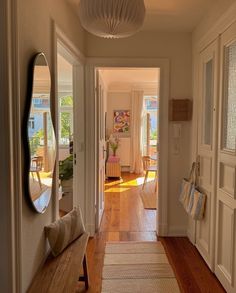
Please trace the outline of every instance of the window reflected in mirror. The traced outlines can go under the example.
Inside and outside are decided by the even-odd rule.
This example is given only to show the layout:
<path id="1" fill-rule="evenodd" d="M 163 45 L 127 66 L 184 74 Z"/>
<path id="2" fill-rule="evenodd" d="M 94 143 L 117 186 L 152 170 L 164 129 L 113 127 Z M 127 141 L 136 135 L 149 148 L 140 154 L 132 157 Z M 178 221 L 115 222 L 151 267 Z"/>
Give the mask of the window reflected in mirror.
<path id="1" fill-rule="evenodd" d="M 53 174 L 55 162 L 55 137 L 51 114 L 51 84 L 50 73 L 48 65 L 44 55 L 42 54 L 38 54 L 35 60 L 33 72 L 33 86 L 27 132 L 28 138 L 30 160 L 29 173 L 29 191 L 31 200 L 35 209 L 41 213 L 45 211 L 49 203 L 52 194 Z"/>

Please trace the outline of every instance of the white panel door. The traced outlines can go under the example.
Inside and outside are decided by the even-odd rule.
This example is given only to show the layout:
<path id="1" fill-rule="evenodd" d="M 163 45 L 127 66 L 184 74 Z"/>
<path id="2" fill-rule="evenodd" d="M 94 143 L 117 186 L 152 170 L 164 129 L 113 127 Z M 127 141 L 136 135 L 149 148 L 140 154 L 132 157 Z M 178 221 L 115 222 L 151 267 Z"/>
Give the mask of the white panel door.
<path id="1" fill-rule="evenodd" d="M 196 222 L 196 246 L 202 256 L 205 260 L 209 267 L 213 270 L 214 266 L 214 247 L 215 225 L 215 214 L 216 192 L 216 161 L 217 135 L 217 71 L 218 73 L 217 64 L 218 44 L 216 40 L 200 54 L 200 64 L 199 97 L 198 136 L 198 161 L 199 165 L 198 172 L 198 183 L 199 187 L 207 196 L 206 207 L 204 219 Z"/>
<path id="2" fill-rule="evenodd" d="M 218 153 L 217 200 L 216 211 L 217 209 L 216 234 L 216 238 L 215 273 L 225 288 L 227 292 L 234 293 L 236 292 L 236 215 L 236 191 L 235 187 L 236 175 L 236 24 L 234 24 L 222 35 L 221 42 L 221 52 L 220 103 L 220 129 Z"/>

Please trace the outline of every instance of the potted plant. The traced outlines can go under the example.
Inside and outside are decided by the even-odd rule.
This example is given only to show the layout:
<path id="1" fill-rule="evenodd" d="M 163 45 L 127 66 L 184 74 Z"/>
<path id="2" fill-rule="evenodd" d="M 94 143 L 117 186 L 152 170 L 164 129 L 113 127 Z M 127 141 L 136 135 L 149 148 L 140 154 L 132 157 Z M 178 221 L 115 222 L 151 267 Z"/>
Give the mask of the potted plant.
<path id="1" fill-rule="evenodd" d="M 120 140 L 118 136 L 113 135 L 112 134 L 109 138 L 108 142 L 111 149 L 112 149 L 113 155 L 114 156 L 116 156 L 116 152 L 119 146 Z"/>
<path id="2" fill-rule="evenodd" d="M 66 159 L 59 162 L 59 177 L 61 184 L 63 193 L 65 193 L 72 192 L 73 186 L 73 155 L 68 156 Z"/>

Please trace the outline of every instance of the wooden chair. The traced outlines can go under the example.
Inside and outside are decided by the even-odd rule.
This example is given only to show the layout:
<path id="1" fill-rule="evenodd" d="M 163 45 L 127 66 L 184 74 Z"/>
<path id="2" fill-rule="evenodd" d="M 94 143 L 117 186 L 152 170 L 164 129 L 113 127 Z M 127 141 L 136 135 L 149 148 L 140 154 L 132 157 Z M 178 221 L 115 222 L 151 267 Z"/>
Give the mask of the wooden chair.
<path id="1" fill-rule="evenodd" d="M 31 160 L 30 172 L 31 172 L 33 180 L 34 180 L 34 173 L 36 173 L 36 177 L 37 176 L 40 187 L 41 189 L 42 187 L 41 179 L 40 177 L 40 173 L 38 172 L 42 171 L 43 161 L 43 157 L 41 156 L 36 156 L 38 157 L 33 157 Z"/>
<path id="2" fill-rule="evenodd" d="M 144 181 L 142 188 L 143 190 L 147 181 L 149 172 L 155 172 L 155 178 L 156 182 L 155 187 L 155 191 L 157 191 L 157 181 L 158 183 L 157 176 L 157 165 L 152 165 L 151 167 L 150 161 L 151 163 L 151 159 L 150 156 L 143 156 L 142 158 L 143 164 L 143 168 L 145 172 L 145 176 Z"/>

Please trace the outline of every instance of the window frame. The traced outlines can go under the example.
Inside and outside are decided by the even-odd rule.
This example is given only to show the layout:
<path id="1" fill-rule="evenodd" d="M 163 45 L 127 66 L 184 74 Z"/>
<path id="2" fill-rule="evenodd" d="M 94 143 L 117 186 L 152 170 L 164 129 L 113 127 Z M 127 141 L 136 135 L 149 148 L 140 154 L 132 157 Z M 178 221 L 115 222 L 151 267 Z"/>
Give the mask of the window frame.
<path id="1" fill-rule="evenodd" d="M 58 123 L 58 135 L 59 147 L 62 148 L 69 148 L 69 142 L 68 144 L 64 144 L 62 143 L 61 130 L 61 114 L 64 113 L 68 113 L 70 116 L 70 136 L 72 135 L 73 137 L 74 126 L 73 103 L 71 106 L 67 106 L 65 105 L 61 106 L 61 99 L 65 97 L 71 96 L 73 101 L 73 94 L 71 93 L 62 93 L 64 94 L 60 94 L 58 98 L 58 118 L 59 116 Z M 73 102 L 74 104 L 74 101 Z"/>

